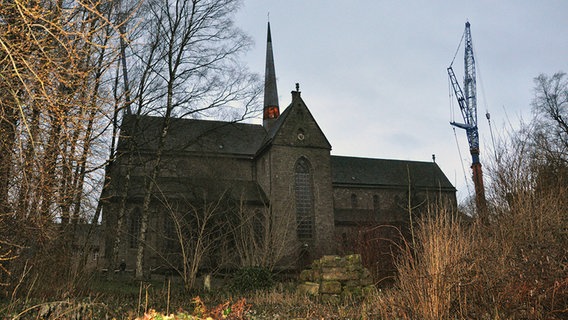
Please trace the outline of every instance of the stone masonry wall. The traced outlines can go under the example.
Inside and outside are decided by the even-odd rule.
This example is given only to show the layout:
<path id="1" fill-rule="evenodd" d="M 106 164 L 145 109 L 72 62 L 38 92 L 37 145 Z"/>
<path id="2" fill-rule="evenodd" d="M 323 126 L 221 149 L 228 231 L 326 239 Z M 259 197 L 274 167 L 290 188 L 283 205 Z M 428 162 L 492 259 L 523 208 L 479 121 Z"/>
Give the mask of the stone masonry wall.
<path id="1" fill-rule="evenodd" d="M 300 275 L 301 284 L 299 285 L 297 290 L 302 293 L 328 298 L 344 296 L 360 296 L 365 294 L 374 289 L 372 277 L 369 271 L 363 267 L 360 254 L 353 254 L 342 257 L 330 255 L 323 256 L 321 259 L 313 261 L 310 269 L 303 270 Z"/>

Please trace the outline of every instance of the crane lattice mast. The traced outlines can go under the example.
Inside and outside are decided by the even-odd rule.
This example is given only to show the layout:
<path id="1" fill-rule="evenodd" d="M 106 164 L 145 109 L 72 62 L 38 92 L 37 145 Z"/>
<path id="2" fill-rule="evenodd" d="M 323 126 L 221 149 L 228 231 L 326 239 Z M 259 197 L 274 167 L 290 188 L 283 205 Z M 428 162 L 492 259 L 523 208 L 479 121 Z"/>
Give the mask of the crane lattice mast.
<path id="1" fill-rule="evenodd" d="M 472 164 L 473 178 L 476 200 L 476 207 L 479 215 L 484 222 L 487 222 L 487 210 L 485 194 L 484 190 L 482 169 L 479 157 L 479 138 L 477 120 L 476 78 L 475 61 L 473 51 L 470 23 L 466 21 L 464 36 L 465 40 L 464 65 L 464 75 L 463 92 L 460 86 L 451 65 L 447 69 L 451 84 L 460 108 L 464 123 L 450 122 L 451 125 L 465 130 L 470 148 L 470 153 L 472 157 Z"/>

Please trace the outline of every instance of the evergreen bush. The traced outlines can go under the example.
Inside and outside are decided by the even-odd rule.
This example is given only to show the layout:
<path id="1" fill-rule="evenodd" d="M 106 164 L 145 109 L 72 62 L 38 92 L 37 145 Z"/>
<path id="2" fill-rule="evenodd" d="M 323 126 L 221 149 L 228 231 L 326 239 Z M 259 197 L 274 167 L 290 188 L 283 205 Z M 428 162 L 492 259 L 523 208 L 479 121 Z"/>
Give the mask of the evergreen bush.
<path id="1" fill-rule="evenodd" d="M 269 269 L 262 267 L 246 267 L 241 269 L 234 275 L 231 286 L 231 289 L 236 292 L 247 292 L 267 289 L 271 288 L 274 284 L 274 279 L 272 273 Z"/>

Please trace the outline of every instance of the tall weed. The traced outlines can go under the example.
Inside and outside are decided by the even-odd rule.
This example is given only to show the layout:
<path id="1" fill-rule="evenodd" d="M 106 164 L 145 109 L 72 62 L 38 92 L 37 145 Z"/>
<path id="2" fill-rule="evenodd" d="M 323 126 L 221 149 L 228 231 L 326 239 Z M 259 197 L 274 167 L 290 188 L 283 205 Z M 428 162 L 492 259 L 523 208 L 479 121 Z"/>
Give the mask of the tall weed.
<path id="1" fill-rule="evenodd" d="M 491 225 L 487 226 L 475 221 L 468 226 L 447 212 L 442 211 L 421 221 L 416 236 L 416 248 L 409 245 L 397 264 L 398 277 L 394 288 L 377 297 L 376 302 L 383 318 L 426 319 L 562 319 L 568 318 L 568 216 L 566 202 L 568 195 L 565 188 L 557 187 L 509 196 L 508 206 L 494 209 Z"/>
<path id="2" fill-rule="evenodd" d="M 384 318 L 390 318 L 394 316 L 410 319 L 448 319 L 450 315 L 455 316 L 455 312 L 464 313 L 460 308 L 464 306 L 467 300 L 463 289 L 470 281 L 472 270 L 472 232 L 465 229 L 463 225 L 453 216 L 442 211 L 438 216 L 427 216 L 419 223 L 419 227 L 416 233 L 416 249 L 408 243 L 404 253 L 397 262 L 398 280 L 392 290 L 378 298 Z"/>

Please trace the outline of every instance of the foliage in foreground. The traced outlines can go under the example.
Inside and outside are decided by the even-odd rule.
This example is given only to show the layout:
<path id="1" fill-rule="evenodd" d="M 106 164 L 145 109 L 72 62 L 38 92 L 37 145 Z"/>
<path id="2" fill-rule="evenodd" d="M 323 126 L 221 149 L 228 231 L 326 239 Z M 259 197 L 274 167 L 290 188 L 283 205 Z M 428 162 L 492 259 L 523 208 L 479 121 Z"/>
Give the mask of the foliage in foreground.
<path id="1" fill-rule="evenodd" d="M 66 301 L 38 304 L 31 306 L 21 306 L 15 311 L 10 312 L 6 309 L 0 309 L 0 314 L 12 319 L 107 319 L 150 320 L 169 319 L 173 320 L 244 319 L 264 320 L 285 319 L 377 319 L 378 315 L 372 306 L 372 301 L 376 301 L 376 292 L 366 299 L 345 298 L 334 302 L 325 302 L 316 298 L 297 293 L 290 288 L 272 289 L 231 296 L 221 292 L 210 294 L 205 293 L 197 297 L 182 296 L 183 288 L 178 292 L 172 292 L 170 304 L 165 304 L 161 300 L 167 293 L 161 289 L 148 291 L 142 294 L 141 301 L 139 295 L 131 295 L 102 293 L 97 302 Z M 126 304 L 127 308 L 119 307 Z"/>
<path id="2" fill-rule="evenodd" d="M 274 280 L 271 272 L 267 268 L 257 267 L 247 267 L 239 270 L 233 277 L 233 281 L 231 285 L 233 291 L 240 292 L 248 292 L 252 291 L 265 290 L 271 288 L 274 284 Z"/>
<path id="3" fill-rule="evenodd" d="M 167 314 L 163 314 L 152 309 L 144 313 L 144 316 L 136 318 L 138 320 L 195 320 L 232 319 L 247 319 L 247 314 L 251 306 L 246 303 L 246 299 L 242 298 L 235 303 L 227 302 L 221 304 L 209 310 L 199 296 L 192 299 L 193 308 L 193 312 L 190 313 L 182 311 L 175 313 Z"/>
<path id="4" fill-rule="evenodd" d="M 568 217 L 565 204 L 566 190 L 559 189 L 549 193 L 524 194 L 511 199 L 510 208 L 494 216 L 489 226 L 475 222 L 471 225 L 466 225 L 449 215 L 441 214 L 434 218 L 427 218 L 423 221 L 417 234 L 417 248 L 408 248 L 406 253 L 398 262 L 398 278 L 394 288 L 377 297 L 377 307 L 383 318 L 421 319 L 565 319 L 568 315 Z"/>
<path id="5" fill-rule="evenodd" d="M 408 245 L 406 253 L 397 261 L 398 276 L 393 288 L 372 294 L 364 299 L 347 299 L 332 303 L 300 295 L 292 291 L 294 287 L 228 294 L 219 291 L 196 298 L 183 294 L 183 290 L 169 292 L 166 286 L 156 283 L 138 288 L 133 284 L 131 291 L 114 291 L 100 288 L 91 294 L 99 297 L 96 306 L 103 306 L 107 316 L 119 319 L 267 319 L 331 319 L 553 319 L 565 319 L 568 315 L 568 218 L 566 214 L 566 190 L 561 188 L 551 191 L 520 195 L 511 198 L 506 211 L 494 212 L 491 224 L 464 223 L 451 214 L 440 212 L 423 220 L 416 232 L 416 248 Z M 78 310 L 77 305 L 70 304 L 56 315 L 45 319 L 65 319 L 70 310 Z M 37 315 L 38 307 L 26 315 Z"/>

